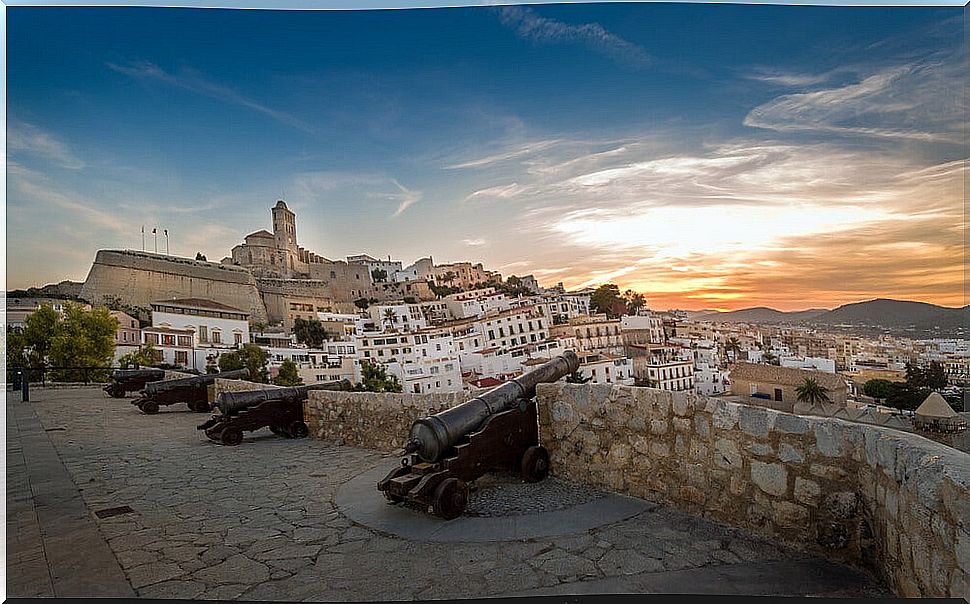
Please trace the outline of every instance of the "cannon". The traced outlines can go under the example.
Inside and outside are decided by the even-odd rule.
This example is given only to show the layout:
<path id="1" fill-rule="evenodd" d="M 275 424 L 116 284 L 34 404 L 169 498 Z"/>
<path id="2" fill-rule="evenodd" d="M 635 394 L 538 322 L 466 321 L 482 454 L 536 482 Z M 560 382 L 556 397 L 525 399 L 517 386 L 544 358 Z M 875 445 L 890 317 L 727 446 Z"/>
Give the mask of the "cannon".
<path id="1" fill-rule="evenodd" d="M 578 370 L 581 361 L 572 350 L 561 355 L 525 374 L 455 407 L 415 421 L 410 431 L 401 465 L 390 472 L 376 486 L 390 503 L 407 503 L 420 506 L 448 520 L 458 517 L 467 505 L 469 483 L 491 471 L 504 469 L 518 471 L 526 482 L 539 482 L 549 473 L 549 454 L 539 443 L 537 406 L 534 399 L 538 383 L 553 382 Z"/>
<path id="2" fill-rule="evenodd" d="M 221 412 L 197 427 L 210 439 L 225 445 L 233 446 L 242 443 L 244 431 L 254 431 L 268 426 L 273 433 L 288 438 L 302 438 L 308 436 L 309 430 L 303 416 L 303 403 L 311 390 L 325 390 L 348 391 L 353 387 L 349 380 L 340 380 L 304 386 L 236 392 L 223 392 L 216 398 L 215 407 Z"/>
<path id="3" fill-rule="evenodd" d="M 117 398 L 123 398 L 127 392 L 139 391 L 145 388 L 146 383 L 162 380 L 165 372 L 161 369 L 146 368 L 144 369 L 123 369 L 115 370 L 112 374 L 112 382 L 104 387 L 104 391 L 111 396 Z"/>
<path id="4" fill-rule="evenodd" d="M 219 373 L 196 376 L 147 384 L 141 392 L 140 397 L 132 401 L 132 405 L 137 406 L 144 414 L 153 414 L 158 413 L 160 405 L 169 405 L 185 402 L 191 411 L 200 412 L 206 412 L 211 409 L 208 399 L 208 386 L 214 383 L 216 378 L 229 379 L 244 379 L 249 377 L 249 372 L 246 368 Z"/>

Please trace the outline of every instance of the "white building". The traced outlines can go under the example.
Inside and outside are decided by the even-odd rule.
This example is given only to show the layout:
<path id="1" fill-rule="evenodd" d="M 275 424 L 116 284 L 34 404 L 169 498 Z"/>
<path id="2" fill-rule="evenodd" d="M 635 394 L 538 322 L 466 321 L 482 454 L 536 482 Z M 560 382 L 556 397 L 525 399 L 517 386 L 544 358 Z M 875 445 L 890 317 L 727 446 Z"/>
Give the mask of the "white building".
<path id="1" fill-rule="evenodd" d="M 483 290 L 475 290 L 471 292 L 463 292 L 446 296 L 444 300 L 450 316 L 456 319 L 484 317 L 488 314 L 506 311 L 512 308 L 511 302 L 504 293 L 498 292 L 491 288 Z"/>
<path id="2" fill-rule="evenodd" d="M 812 357 L 795 357 L 789 356 L 787 357 L 780 357 L 779 361 L 781 366 L 785 367 L 814 370 L 822 371 L 835 374 L 836 370 L 835 359 Z"/>
<path id="3" fill-rule="evenodd" d="M 393 276 L 402 270 L 402 263 L 398 261 L 376 259 L 365 254 L 363 255 L 347 256 L 347 264 L 356 264 L 366 266 L 372 280 L 374 271 L 383 271 L 387 274 L 381 282 L 392 282 L 397 280 Z"/>
<path id="4" fill-rule="evenodd" d="M 405 332 L 417 331 L 428 326 L 420 305 L 416 304 L 381 304 L 368 307 L 367 312 L 374 325 L 380 325 L 380 330 L 389 331 L 395 330 Z"/>
<path id="5" fill-rule="evenodd" d="M 635 380 L 632 360 L 626 357 L 602 353 L 593 353 L 579 352 L 580 367 L 578 372 L 585 378 L 591 378 L 592 383 L 601 384 L 634 385 Z"/>
<path id="6" fill-rule="evenodd" d="M 369 362 L 381 364 L 400 381 L 405 392 L 423 393 L 428 392 L 450 392 L 461 391 L 463 387 L 460 364 L 453 337 L 448 332 L 430 331 L 406 333 L 372 333 L 355 336 L 354 341 L 357 351 L 356 382 L 361 380 L 360 362 Z"/>
<path id="7" fill-rule="evenodd" d="M 152 303 L 152 327 L 142 330 L 142 343 L 151 342 L 161 353 L 162 361 L 190 369 L 205 371 L 208 356 L 216 358 L 224 352 L 239 348 L 250 342 L 248 313 L 210 300 L 194 298 L 190 299 L 164 300 Z"/>

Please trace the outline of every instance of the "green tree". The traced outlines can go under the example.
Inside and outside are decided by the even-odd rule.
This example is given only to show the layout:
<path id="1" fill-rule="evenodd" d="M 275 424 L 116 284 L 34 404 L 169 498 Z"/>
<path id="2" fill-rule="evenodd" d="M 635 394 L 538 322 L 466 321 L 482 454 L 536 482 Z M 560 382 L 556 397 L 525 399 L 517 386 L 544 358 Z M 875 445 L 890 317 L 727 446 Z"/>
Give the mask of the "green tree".
<path id="1" fill-rule="evenodd" d="M 377 268 L 371 271 L 371 275 L 374 282 L 386 282 L 388 275 L 387 271 L 382 269 Z"/>
<path id="2" fill-rule="evenodd" d="M 47 366 L 50 353 L 53 347 L 54 338 L 61 321 L 61 315 L 48 304 L 43 304 L 26 319 L 23 332 L 24 338 L 24 345 L 31 368 L 41 368 Z"/>
<path id="3" fill-rule="evenodd" d="M 298 343 L 302 343 L 314 348 L 318 348 L 330 339 L 330 335 L 319 320 L 315 319 L 306 320 L 301 318 L 294 319 L 293 333 L 296 335 Z"/>
<path id="4" fill-rule="evenodd" d="M 150 342 L 146 342 L 135 351 L 124 355 L 119 359 L 119 363 L 122 367 L 126 368 L 135 366 L 140 367 L 152 367 L 158 364 L 158 352 L 154 345 Z"/>
<path id="5" fill-rule="evenodd" d="M 280 367 L 277 376 L 272 380 L 275 385 L 284 386 L 296 386 L 303 385 L 303 381 L 299 374 L 296 364 L 291 359 L 285 359 Z"/>
<path id="6" fill-rule="evenodd" d="M 637 387 L 654 388 L 657 386 L 657 382 L 647 377 L 641 378 L 636 378 L 634 384 Z"/>
<path id="7" fill-rule="evenodd" d="M 393 327 L 394 324 L 397 318 L 396 312 L 390 308 L 386 308 L 383 315 L 383 320 L 389 327 Z"/>
<path id="8" fill-rule="evenodd" d="M 68 369 L 56 370 L 53 377 L 57 380 L 72 381 L 104 381 L 109 377 L 109 370 L 105 368 L 110 366 L 114 355 L 118 321 L 105 306 L 87 310 L 75 303 L 66 303 L 59 321 L 54 325 L 54 334 L 50 341 L 49 361 L 52 366 L 67 367 L 100 367 L 96 370 L 82 369 Z"/>
<path id="9" fill-rule="evenodd" d="M 904 410 L 914 410 L 922 404 L 932 391 L 928 388 L 914 386 L 908 382 L 893 382 L 890 391 L 883 403 L 888 406 Z"/>
<path id="10" fill-rule="evenodd" d="M 565 381 L 566 383 L 577 384 L 584 384 L 590 382 L 592 379 L 592 377 L 584 377 L 581 371 L 576 371 L 566 376 Z"/>
<path id="11" fill-rule="evenodd" d="M 615 319 L 626 312 L 626 303 L 621 296 L 617 285 L 613 284 L 605 284 L 598 287 L 591 296 L 590 307 L 594 312 L 607 314 L 608 318 Z"/>
<path id="12" fill-rule="evenodd" d="M 943 364 L 937 361 L 931 361 L 929 366 L 923 373 L 924 381 L 923 386 L 936 390 L 940 390 L 947 387 L 948 381 Z"/>
<path id="13" fill-rule="evenodd" d="M 362 380 L 354 389 L 358 391 L 398 393 L 403 391 L 403 387 L 395 375 L 387 373 L 385 367 L 369 361 L 362 361 L 361 366 Z"/>
<path id="14" fill-rule="evenodd" d="M 207 374 L 214 374 L 219 372 L 218 364 L 214 355 L 208 355 L 206 358 L 206 365 L 205 369 Z"/>
<path id="15" fill-rule="evenodd" d="M 863 384 L 863 394 L 878 400 L 883 400 L 888 398 L 893 391 L 893 381 L 882 379 L 870 379 Z"/>
<path id="16" fill-rule="evenodd" d="M 365 311 L 370 305 L 370 301 L 366 298 L 362 297 L 354 301 L 355 306 Z"/>
<path id="17" fill-rule="evenodd" d="M 566 315 L 561 314 L 557 313 L 552 316 L 553 325 L 560 325 L 568 323 L 568 319 Z"/>
<path id="18" fill-rule="evenodd" d="M 779 365 L 780 363 L 778 357 L 774 353 L 770 351 L 766 351 L 763 355 L 763 359 L 767 364 L 774 365 Z"/>
<path id="19" fill-rule="evenodd" d="M 195 259 L 198 261 L 207 261 L 207 257 L 200 252 L 197 252 Z"/>
<path id="20" fill-rule="evenodd" d="M 245 344 L 242 348 L 224 353 L 219 358 L 219 370 L 225 372 L 245 368 L 249 370 L 249 379 L 254 382 L 265 383 L 269 381 L 266 365 L 270 354 L 257 345 L 253 344 Z"/>
<path id="21" fill-rule="evenodd" d="M 812 404 L 817 403 L 831 402 L 828 393 L 828 389 L 817 382 L 816 378 L 806 378 L 803 384 L 796 388 L 796 396 L 798 401 Z"/>

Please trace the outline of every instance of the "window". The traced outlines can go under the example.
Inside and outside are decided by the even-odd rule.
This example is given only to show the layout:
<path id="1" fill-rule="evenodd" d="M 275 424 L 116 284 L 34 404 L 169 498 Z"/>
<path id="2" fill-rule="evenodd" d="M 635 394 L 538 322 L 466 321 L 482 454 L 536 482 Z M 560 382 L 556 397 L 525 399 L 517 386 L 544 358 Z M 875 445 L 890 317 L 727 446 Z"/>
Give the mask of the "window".
<path id="1" fill-rule="evenodd" d="M 191 340 L 189 336 L 178 336 L 178 345 L 181 346 L 191 346 Z"/>
<path id="2" fill-rule="evenodd" d="M 242 344 L 242 334 L 240 333 L 234 333 L 234 342 L 237 346 L 238 345 Z"/>
<path id="3" fill-rule="evenodd" d="M 173 335 L 164 335 L 163 338 L 163 344 L 171 346 L 175 345 L 175 336 Z"/>
<path id="4" fill-rule="evenodd" d="M 188 364 L 188 351 L 175 351 L 175 364 L 185 366 Z"/>
<path id="5" fill-rule="evenodd" d="M 207 326 L 199 326 L 199 342 L 208 342 L 208 335 Z"/>
<path id="6" fill-rule="evenodd" d="M 774 400 L 777 401 L 781 401 L 783 400 L 783 396 L 782 389 L 776 388 L 774 390 Z"/>

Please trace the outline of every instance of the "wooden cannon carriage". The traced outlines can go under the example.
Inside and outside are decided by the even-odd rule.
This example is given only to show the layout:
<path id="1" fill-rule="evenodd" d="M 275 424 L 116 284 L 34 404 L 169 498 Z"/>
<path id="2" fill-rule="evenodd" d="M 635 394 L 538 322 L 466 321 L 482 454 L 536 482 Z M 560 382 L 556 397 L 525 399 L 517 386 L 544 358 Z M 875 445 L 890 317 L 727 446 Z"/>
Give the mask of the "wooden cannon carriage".
<path id="1" fill-rule="evenodd" d="M 185 402 L 191 411 L 200 412 L 207 412 L 211 410 L 208 398 L 208 387 L 218 379 L 244 379 L 249 377 L 249 370 L 244 368 L 225 372 L 164 381 L 146 384 L 139 397 L 131 402 L 146 414 L 154 414 L 158 413 L 160 405 L 170 405 Z"/>
<path id="2" fill-rule="evenodd" d="M 147 383 L 162 380 L 165 373 L 164 369 L 146 368 L 138 369 L 123 369 L 115 370 L 112 374 L 112 381 L 104 387 L 104 391 L 111 396 L 117 398 L 122 398 L 129 392 L 137 392 L 143 390 Z"/>
<path id="3" fill-rule="evenodd" d="M 451 409 L 418 420 L 413 424 L 400 467 L 394 469 L 376 486 L 391 503 L 407 502 L 419 505 L 446 519 L 456 518 L 464 511 L 468 500 L 468 484 L 493 470 L 518 471 L 527 482 L 535 482 L 544 479 L 549 469 L 549 453 L 539 444 L 537 410 L 534 399 L 537 383 L 555 381 L 579 369 L 579 359 L 573 351 L 568 352 L 521 376 Z"/>
<path id="4" fill-rule="evenodd" d="M 333 390 L 350 391 L 353 385 L 347 379 L 305 386 L 237 392 L 223 392 L 218 397 L 214 406 L 221 412 L 197 427 L 210 439 L 225 445 L 233 446 L 242 443 L 244 431 L 251 432 L 267 426 L 275 434 L 290 438 L 304 438 L 310 433 L 303 417 L 303 401 L 307 400 L 309 390 Z"/>

